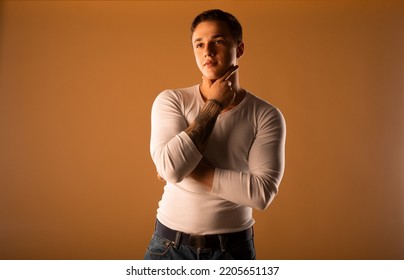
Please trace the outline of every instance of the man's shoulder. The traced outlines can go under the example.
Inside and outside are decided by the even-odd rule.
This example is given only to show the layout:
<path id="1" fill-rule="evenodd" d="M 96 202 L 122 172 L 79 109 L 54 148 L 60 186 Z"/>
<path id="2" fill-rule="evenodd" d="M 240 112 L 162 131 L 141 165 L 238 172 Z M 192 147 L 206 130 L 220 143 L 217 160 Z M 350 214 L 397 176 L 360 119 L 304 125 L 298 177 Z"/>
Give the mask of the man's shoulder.
<path id="1" fill-rule="evenodd" d="M 283 115 L 281 111 L 278 107 L 274 105 L 270 102 L 262 98 L 257 96 L 252 93 L 247 91 L 248 93 L 248 102 L 250 106 L 254 110 L 256 114 L 271 117 L 269 118 L 278 117 L 283 118 Z"/>
<path id="2" fill-rule="evenodd" d="M 190 94 L 194 92 L 197 86 L 198 85 L 193 85 L 193 86 L 178 88 L 167 89 L 163 90 L 160 94 Z"/>
<path id="3" fill-rule="evenodd" d="M 248 102 L 255 105 L 257 107 L 259 107 L 263 109 L 277 109 L 277 107 L 268 101 L 254 94 L 249 91 L 247 91 L 248 95 Z"/>
<path id="4" fill-rule="evenodd" d="M 168 89 L 164 90 L 158 94 L 153 103 L 153 107 L 158 108 L 170 108 L 184 112 L 190 107 L 198 103 L 198 86 L 192 86 L 188 87 L 173 89 Z"/>
<path id="5" fill-rule="evenodd" d="M 191 87 L 178 88 L 170 89 L 166 89 L 162 91 L 157 95 L 156 100 L 156 101 L 163 100 L 169 100 L 173 102 L 180 102 L 187 99 L 191 98 L 194 94 L 196 86 L 189 86 Z"/>

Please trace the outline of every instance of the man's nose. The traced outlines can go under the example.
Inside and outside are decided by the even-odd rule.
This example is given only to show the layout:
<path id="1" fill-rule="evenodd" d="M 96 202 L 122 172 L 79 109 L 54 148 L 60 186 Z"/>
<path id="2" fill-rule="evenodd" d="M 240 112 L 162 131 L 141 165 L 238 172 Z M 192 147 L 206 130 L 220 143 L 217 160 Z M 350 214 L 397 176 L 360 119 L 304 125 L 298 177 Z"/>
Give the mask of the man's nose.
<path id="1" fill-rule="evenodd" d="M 215 52 L 214 45 L 212 44 L 207 44 L 204 51 L 204 55 L 205 57 L 212 56 L 216 53 Z"/>

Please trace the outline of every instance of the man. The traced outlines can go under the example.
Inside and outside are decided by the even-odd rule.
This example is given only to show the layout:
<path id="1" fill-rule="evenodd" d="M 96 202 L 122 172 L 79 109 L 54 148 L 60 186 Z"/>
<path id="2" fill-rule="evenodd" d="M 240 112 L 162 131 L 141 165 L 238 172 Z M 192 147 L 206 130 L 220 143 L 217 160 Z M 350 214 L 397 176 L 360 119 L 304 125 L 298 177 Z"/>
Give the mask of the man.
<path id="1" fill-rule="evenodd" d="M 152 110 L 151 155 L 157 169 L 158 174 L 166 183 L 157 213 L 156 228 L 144 259 L 255 259 L 252 208 L 262 210 L 266 209 L 276 195 L 284 169 L 285 123 L 282 115 L 278 109 L 239 86 L 238 62 L 244 51 L 241 25 L 233 15 L 219 10 L 208 10 L 197 16 L 191 25 L 193 49 L 197 65 L 203 76 L 201 84 L 181 89 L 163 91 L 155 100 Z"/>

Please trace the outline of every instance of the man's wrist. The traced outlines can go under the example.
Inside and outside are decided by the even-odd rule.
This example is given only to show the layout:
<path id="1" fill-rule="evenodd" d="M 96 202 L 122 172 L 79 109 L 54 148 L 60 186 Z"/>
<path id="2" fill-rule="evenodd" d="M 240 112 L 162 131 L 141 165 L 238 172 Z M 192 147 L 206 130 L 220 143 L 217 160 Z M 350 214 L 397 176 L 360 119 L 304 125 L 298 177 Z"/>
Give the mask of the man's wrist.
<path id="1" fill-rule="evenodd" d="M 212 101 L 208 101 L 197 116 L 195 120 L 191 124 L 185 131 L 192 140 L 201 153 L 204 149 L 206 142 L 210 135 L 213 130 L 216 120 L 222 109 L 217 103 Z"/>
<path id="2" fill-rule="evenodd" d="M 212 102 L 220 107 L 220 109 L 223 109 L 224 106 L 223 103 L 216 99 L 209 99 L 206 101 L 211 102 Z"/>

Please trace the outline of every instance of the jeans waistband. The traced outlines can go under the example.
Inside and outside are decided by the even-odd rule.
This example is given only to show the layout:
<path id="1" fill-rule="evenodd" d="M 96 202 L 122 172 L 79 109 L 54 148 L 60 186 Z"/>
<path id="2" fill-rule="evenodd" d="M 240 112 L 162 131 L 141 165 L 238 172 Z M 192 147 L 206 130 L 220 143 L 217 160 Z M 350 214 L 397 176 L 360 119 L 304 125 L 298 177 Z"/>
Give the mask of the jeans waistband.
<path id="1" fill-rule="evenodd" d="M 173 242 L 175 247 L 179 246 L 180 244 L 190 246 L 199 249 L 205 248 L 216 249 L 220 249 L 224 251 L 228 248 L 237 243 L 250 240 L 253 236 L 253 228 L 251 227 L 245 230 L 237 232 L 231 233 L 220 234 L 204 235 L 197 235 L 189 234 L 174 230 L 167 227 L 157 220 L 156 223 L 155 234 L 159 236 L 169 240 Z"/>

